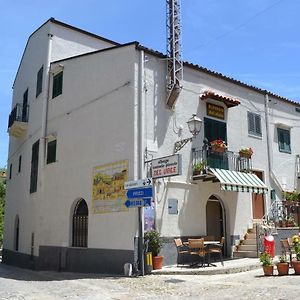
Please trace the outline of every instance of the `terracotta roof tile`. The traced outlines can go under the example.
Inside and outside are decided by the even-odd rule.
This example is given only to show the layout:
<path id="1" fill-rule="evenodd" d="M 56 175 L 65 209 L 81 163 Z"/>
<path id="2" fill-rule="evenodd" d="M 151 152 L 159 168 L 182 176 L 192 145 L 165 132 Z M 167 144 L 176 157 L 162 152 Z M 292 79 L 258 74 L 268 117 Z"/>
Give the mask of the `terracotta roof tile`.
<path id="1" fill-rule="evenodd" d="M 223 102 L 228 108 L 230 108 L 236 106 L 240 104 L 240 102 L 239 100 L 224 96 L 217 94 L 212 91 L 206 90 L 200 97 L 201 100 L 205 100 L 209 98 L 212 99 Z"/>

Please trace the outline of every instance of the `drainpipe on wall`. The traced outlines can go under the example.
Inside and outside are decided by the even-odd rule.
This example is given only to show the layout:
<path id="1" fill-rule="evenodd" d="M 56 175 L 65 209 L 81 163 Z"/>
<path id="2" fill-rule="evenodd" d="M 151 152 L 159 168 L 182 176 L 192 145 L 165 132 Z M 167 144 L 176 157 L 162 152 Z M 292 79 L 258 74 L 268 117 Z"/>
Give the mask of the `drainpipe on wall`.
<path id="1" fill-rule="evenodd" d="M 42 193 L 44 188 L 44 169 L 46 149 L 46 142 L 47 120 L 48 110 L 49 90 L 50 68 L 51 59 L 52 47 L 52 41 L 53 35 L 49 33 L 48 36 L 48 51 L 45 65 L 44 66 L 44 76 L 42 85 L 43 89 L 42 104 L 43 102 L 42 113 L 42 119 L 40 139 L 39 163 L 38 167 L 38 171 L 39 185 L 40 193 Z M 40 208 L 41 203 L 38 200 L 37 207 L 37 212 L 36 216 L 38 217 L 37 222 L 36 228 L 38 228 L 42 225 L 40 223 L 41 219 Z M 35 241 L 38 239 L 37 233 Z"/>
<path id="2" fill-rule="evenodd" d="M 45 68 L 45 73 L 43 83 L 43 100 L 42 119 L 41 132 L 40 153 L 39 169 L 40 173 L 40 189 L 43 190 L 44 176 L 43 171 L 45 162 L 46 148 L 46 141 L 48 112 L 49 92 L 50 86 L 49 88 L 50 82 L 50 65 L 51 61 L 52 45 L 52 41 L 53 35 L 49 33 L 48 36 L 48 50 L 46 64 L 44 70 Z"/>
<path id="3" fill-rule="evenodd" d="M 269 123 L 270 125 L 269 118 L 269 99 L 268 94 L 266 91 L 265 98 L 265 112 L 266 130 L 267 134 L 266 135 L 267 142 L 268 162 L 268 169 L 270 178 L 274 181 L 277 186 L 282 190 L 281 184 L 280 183 L 273 171 L 273 155 L 271 142 L 270 137 L 270 130 Z M 268 210 L 265 214 L 266 215 L 268 214 Z"/>
<path id="4" fill-rule="evenodd" d="M 140 50 L 139 60 L 138 81 L 138 179 L 144 178 L 144 122 L 145 118 L 144 111 L 145 111 L 144 106 L 144 51 Z M 145 275 L 144 264 L 144 207 L 138 207 L 138 233 L 139 231 L 138 255 L 140 264 L 139 269 L 141 271 L 141 275 Z"/>
<path id="5" fill-rule="evenodd" d="M 272 152 L 271 150 L 272 148 L 270 144 L 270 137 L 269 120 L 269 98 L 267 92 L 265 95 L 265 114 L 266 130 L 267 134 L 266 135 L 267 143 L 268 161 L 268 169 L 270 176 L 272 172 Z"/>

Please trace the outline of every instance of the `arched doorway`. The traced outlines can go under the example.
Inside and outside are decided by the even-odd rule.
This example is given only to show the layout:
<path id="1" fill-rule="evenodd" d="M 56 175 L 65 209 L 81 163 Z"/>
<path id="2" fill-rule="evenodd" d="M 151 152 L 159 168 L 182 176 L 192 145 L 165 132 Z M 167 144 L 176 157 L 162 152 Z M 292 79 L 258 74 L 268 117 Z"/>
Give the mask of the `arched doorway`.
<path id="1" fill-rule="evenodd" d="M 81 199 L 76 203 L 73 214 L 72 231 L 72 247 L 87 247 L 88 237 L 88 208 L 85 199 Z"/>
<path id="2" fill-rule="evenodd" d="M 208 199 L 206 206 L 206 229 L 207 233 L 205 233 L 209 236 L 213 236 L 215 240 L 219 240 L 224 236 L 226 241 L 225 232 L 225 210 L 223 204 L 218 198 L 213 195 Z"/>

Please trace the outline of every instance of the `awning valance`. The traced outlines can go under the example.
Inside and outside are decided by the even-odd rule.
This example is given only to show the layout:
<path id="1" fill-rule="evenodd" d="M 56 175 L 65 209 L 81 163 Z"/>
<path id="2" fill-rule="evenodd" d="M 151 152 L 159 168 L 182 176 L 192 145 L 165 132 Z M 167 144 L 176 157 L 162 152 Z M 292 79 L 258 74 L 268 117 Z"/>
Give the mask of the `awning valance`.
<path id="1" fill-rule="evenodd" d="M 231 191 L 241 192 L 258 193 L 267 193 L 268 189 L 266 185 L 254 174 L 227 170 L 223 169 L 211 168 L 209 170 L 215 175 L 220 182 L 222 190 Z"/>

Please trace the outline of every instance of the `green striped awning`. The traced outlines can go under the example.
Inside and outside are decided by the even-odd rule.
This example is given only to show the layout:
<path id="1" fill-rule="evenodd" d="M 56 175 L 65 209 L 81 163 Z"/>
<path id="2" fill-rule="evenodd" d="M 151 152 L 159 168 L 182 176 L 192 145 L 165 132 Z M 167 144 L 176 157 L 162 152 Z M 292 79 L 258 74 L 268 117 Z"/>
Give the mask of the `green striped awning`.
<path id="1" fill-rule="evenodd" d="M 267 193 L 268 189 L 266 185 L 254 174 L 227 170 L 223 169 L 212 168 L 208 169 L 215 175 L 220 182 L 221 186 L 221 190 L 230 191 L 242 192 L 257 193 Z"/>

